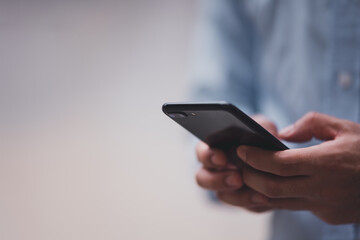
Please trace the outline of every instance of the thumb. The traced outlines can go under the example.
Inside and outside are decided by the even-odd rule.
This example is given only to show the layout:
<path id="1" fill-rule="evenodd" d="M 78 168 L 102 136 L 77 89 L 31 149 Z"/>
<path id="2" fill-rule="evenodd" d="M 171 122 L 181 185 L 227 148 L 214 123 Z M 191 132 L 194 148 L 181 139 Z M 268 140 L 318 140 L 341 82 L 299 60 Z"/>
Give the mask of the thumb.
<path id="1" fill-rule="evenodd" d="M 292 125 L 289 126 L 279 132 L 279 137 L 284 140 L 295 142 L 305 142 L 310 140 L 314 137 L 320 140 L 331 140 L 335 138 L 339 131 L 341 126 L 340 123 L 341 120 L 331 116 L 315 112 L 309 112 L 307 114 Z"/>

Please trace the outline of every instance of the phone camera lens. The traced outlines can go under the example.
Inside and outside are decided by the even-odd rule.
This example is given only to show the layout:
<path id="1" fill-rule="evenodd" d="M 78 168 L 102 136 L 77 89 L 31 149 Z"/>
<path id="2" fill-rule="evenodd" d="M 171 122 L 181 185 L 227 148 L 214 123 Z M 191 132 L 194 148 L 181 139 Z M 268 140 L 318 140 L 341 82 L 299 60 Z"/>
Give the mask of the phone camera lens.
<path id="1" fill-rule="evenodd" d="M 171 118 L 176 119 L 181 118 L 185 118 L 188 116 L 184 113 L 170 113 L 168 114 Z"/>

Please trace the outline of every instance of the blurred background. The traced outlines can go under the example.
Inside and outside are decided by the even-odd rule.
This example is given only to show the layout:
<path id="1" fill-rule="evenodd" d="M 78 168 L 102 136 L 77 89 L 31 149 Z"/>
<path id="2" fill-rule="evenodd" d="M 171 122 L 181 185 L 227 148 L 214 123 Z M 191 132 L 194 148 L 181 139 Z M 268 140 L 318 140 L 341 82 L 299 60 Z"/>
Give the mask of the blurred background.
<path id="1" fill-rule="evenodd" d="M 55 240 L 60 239 L 209 239 L 265 239 L 269 214 L 256 215 L 239 209 L 217 205 L 209 202 L 194 180 L 195 162 L 194 150 L 189 148 L 187 132 L 163 115 L 161 105 L 167 101 L 185 101 L 191 84 L 188 74 L 191 55 L 191 41 L 197 14 L 197 2 L 192 0 L 44 1 L 31 0 L 21 1 L 0 1 L 0 235 L 0 239 Z"/>

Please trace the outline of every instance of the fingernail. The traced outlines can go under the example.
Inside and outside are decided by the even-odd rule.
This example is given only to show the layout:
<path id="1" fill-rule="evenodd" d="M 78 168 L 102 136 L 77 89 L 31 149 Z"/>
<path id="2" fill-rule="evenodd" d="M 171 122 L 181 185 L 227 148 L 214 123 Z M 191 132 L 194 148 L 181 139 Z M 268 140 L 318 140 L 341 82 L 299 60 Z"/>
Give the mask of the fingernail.
<path id="1" fill-rule="evenodd" d="M 232 187 L 241 187 L 242 185 L 242 178 L 241 180 L 240 176 L 236 175 L 231 175 L 227 177 L 225 181 L 226 181 L 226 184 Z"/>
<path id="2" fill-rule="evenodd" d="M 260 204 L 261 203 L 266 203 L 268 200 L 268 198 L 263 195 L 259 194 L 260 193 L 256 193 L 251 196 L 251 201 L 254 203 Z"/>
<path id="3" fill-rule="evenodd" d="M 237 154 L 240 159 L 244 161 L 246 160 L 246 153 L 247 147 L 245 146 L 241 146 L 237 148 Z"/>
<path id="4" fill-rule="evenodd" d="M 225 160 L 218 155 L 214 154 L 213 156 L 212 154 L 211 161 L 212 163 L 217 166 L 224 166 L 226 164 L 226 160 Z"/>
<path id="5" fill-rule="evenodd" d="M 293 131 L 294 128 L 293 125 L 291 125 L 283 129 L 278 133 L 281 135 L 286 136 L 290 135 Z"/>

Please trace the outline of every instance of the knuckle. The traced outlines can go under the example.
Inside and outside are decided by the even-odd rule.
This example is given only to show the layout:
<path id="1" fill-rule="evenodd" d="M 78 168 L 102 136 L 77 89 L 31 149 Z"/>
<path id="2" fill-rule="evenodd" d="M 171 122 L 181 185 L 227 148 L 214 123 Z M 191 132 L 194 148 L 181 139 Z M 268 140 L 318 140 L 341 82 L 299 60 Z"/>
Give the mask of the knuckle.
<path id="1" fill-rule="evenodd" d="M 210 152 L 209 148 L 202 142 L 199 142 L 196 147 L 196 150 L 195 150 L 197 158 L 200 162 L 204 163 L 209 158 Z"/>
<path id="2" fill-rule="evenodd" d="M 222 176 L 217 175 L 208 171 L 204 169 L 200 169 L 197 173 L 195 177 L 197 184 L 201 187 L 205 189 L 211 190 L 215 190 L 223 188 L 222 180 L 223 182 Z"/>
<path id="3" fill-rule="evenodd" d="M 310 121 L 314 121 L 315 120 L 319 117 L 319 113 L 314 111 L 309 111 L 311 112 L 308 112 L 305 116 L 306 119 Z"/>
<path id="4" fill-rule="evenodd" d="M 203 178 L 203 173 L 202 175 L 201 170 L 199 170 L 195 176 L 196 181 L 199 186 L 203 188 L 206 188 L 206 185 Z"/>
<path id="5" fill-rule="evenodd" d="M 200 151 L 197 150 L 196 153 L 197 158 L 199 162 L 203 163 L 205 159 L 204 154 Z"/>

